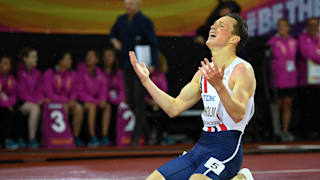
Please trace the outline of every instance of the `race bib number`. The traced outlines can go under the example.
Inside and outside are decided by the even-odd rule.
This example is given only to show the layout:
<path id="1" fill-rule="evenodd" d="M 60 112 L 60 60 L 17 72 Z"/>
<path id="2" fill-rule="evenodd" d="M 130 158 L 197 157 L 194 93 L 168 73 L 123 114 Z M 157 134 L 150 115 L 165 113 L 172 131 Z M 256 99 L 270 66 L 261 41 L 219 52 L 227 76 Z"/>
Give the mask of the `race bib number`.
<path id="1" fill-rule="evenodd" d="M 207 162 L 206 162 L 204 166 L 210 170 L 211 171 L 212 171 L 219 176 L 224 169 L 225 169 L 225 165 L 220 161 L 215 158 L 211 157 L 210 158 Z"/>
<path id="2" fill-rule="evenodd" d="M 308 84 L 320 84 L 320 65 L 315 63 L 311 60 L 309 59 L 307 62 L 307 76 Z"/>

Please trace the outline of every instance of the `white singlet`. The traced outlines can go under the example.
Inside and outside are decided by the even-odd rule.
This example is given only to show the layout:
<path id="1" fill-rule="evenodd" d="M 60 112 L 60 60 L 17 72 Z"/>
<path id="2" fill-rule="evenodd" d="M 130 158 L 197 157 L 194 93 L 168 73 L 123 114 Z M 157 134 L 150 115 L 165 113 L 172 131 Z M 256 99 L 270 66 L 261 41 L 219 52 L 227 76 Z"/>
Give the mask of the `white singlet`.
<path id="1" fill-rule="evenodd" d="M 201 95 L 204 107 L 204 110 L 201 115 L 204 124 L 203 131 L 210 132 L 224 131 L 233 130 L 237 130 L 243 133 L 247 124 L 248 124 L 254 113 L 254 95 L 248 99 L 248 103 L 246 108 L 246 112 L 243 118 L 239 123 L 235 123 L 227 112 L 224 106 L 220 100 L 220 98 L 214 87 L 208 82 L 204 76 L 202 76 L 200 81 L 200 85 Z M 241 58 L 237 57 L 225 70 L 223 79 L 223 83 L 227 89 L 232 96 L 232 92 L 228 85 L 228 82 L 233 70 L 238 64 L 243 63 L 250 64 Z M 210 64 L 212 65 L 212 61 Z"/>

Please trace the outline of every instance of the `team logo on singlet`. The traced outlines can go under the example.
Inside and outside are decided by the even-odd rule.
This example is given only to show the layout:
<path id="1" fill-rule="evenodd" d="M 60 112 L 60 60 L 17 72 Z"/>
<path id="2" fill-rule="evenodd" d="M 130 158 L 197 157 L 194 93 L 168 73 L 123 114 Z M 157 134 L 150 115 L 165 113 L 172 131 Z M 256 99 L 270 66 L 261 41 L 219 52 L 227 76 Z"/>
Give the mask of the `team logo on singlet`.
<path id="1" fill-rule="evenodd" d="M 211 102 L 209 101 L 213 102 L 214 101 L 216 96 L 208 95 L 204 95 L 202 96 L 203 100 L 209 102 L 207 101 Z"/>

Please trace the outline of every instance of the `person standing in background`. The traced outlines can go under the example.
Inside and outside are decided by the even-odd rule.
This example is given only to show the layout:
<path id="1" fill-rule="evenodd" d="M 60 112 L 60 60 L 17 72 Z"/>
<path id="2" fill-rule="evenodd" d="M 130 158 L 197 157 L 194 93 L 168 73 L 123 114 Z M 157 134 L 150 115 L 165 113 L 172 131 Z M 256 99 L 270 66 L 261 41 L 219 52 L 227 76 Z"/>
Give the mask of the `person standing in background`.
<path id="1" fill-rule="evenodd" d="M 67 118 L 71 110 L 73 119 L 72 118 L 73 129 L 74 141 L 77 146 L 81 146 L 85 144 L 80 140 L 79 136 L 82 124 L 83 118 L 83 110 L 81 105 L 77 101 L 78 85 L 77 76 L 76 72 L 71 70 L 72 64 L 72 57 L 70 52 L 64 52 L 66 53 L 59 54 L 57 58 L 58 62 L 56 68 L 49 69 L 45 72 L 44 77 L 45 96 L 46 96 L 48 102 L 64 104 L 66 114 Z"/>
<path id="2" fill-rule="evenodd" d="M 36 49 L 25 48 L 21 50 L 20 58 L 23 62 L 18 65 L 18 93 L 21 104 L 20 109 L 23 114 L 28 114 L 28 125 L 29 147 L 33 148 L 37 148 L 40 144 L 36 138 L 36 135 L 39 123 L 40 113 L 40 108 L 43 102 L 43 81 L 41 72 L 37 68 L 38 55 Z"/>
<path id="3" fill-rule="evenodd" d="M 144 135 L 147 140 L 149 136 L 149 132 L 148 128 L 143 128 L 146 124 L 146 105 L 144 101 L 141 100 L 145 98 L 146 93 L 144 89 L 132 68 L 129 60 L 128 51 L 135 49 L 136 45 L 143 44 L 147 44 L 151 46 L 151 64 L 148 68 L 151 73 L 157 65 L 158 55 L 158 44 L 153 24 L 151 20 L 143 14 L 140 10 L 141 4 L 141 0 L 125 0 L 126 14 L 120 15 L 117 19 L 110 32 L 110 40 L 112 44 L 115 49 L 122 52 L 122 59 L 121 66 L 122 64 L 124 82 L 125 86 L 126 98 L 127 102 L 133 111 L 135 115 L 136 119 L 134 130 L 132 134 L 131 145 L 136 146 L 141 135 L 144 130 Z"/>
<path id="4" fill-rule="evenodd" d="M 320 100 L 319 89 L 320 91 L 320 46 L 319 23 L 319 18 L 309 18 L 307 21 L 306 28 L 304 32 L 300 34 L 299 39 L 299 48 L 301 56 L 299 60 L 299 82 L 300 90 L 299 95 L 302 102 L 298 103 L 301 105 L 302 115 L 303 122 L 301 124 L 302 134 L 307 136 L 306 138 L 319 138 L 319 128 L 318 128 L 320 124 L 317 120 L 318 108 L 314 103 Z"/>
<path id="5" fill-rule="evenodd" d="M 294 97 L 296 93 L 297 79 L 296 58 L 297 50 L 297 42 L 294 38 L 289 35 L 290 29 L 290 25 L 287 19 L 283 18 L 278 21 L 277 28 L 277 34 L 272 37 L 267 43 L 272 49 L 272 71 L 273 75 L 271 79 L 272 79 L 272 87 L 277 89 L 278 96 L 277 107 L 280 116 L 282 109 L 282 117 L 278 118 L 282 120 L 282 131 L 283 133 L 281 137 L 281 141 L 293 141 L 295 137 L 289 131 L 290 122 L 291 118 L 291 108 Z"/>
<path id="6" fill-rule="evenodd" d="M 110 48 L 103 50 L 103 66 L 106 79 L 108 83 L 107 96 L 108 102 L 110 103 L 112 108 L 107 112 L 108 114 L 108 119 L 106 125 L 103 129 L 103 137 L 102 144 L 106 146 L 111 144 L 111 142 L 108 137 L 109 130 L 111 118 L 112 116 L 112 109 L 116 108 L 122 103 L 125 101 L 125 90 L 123 82 L 123 77 L 122 70 L 119 68 L 115 50 L 111 48 Z"/>
<path id="7" fill-rule="evenodd" d="M 97 52 L 93 50 L 88 50 L 86 57 L 86 64 L 84 68 L 78 69 L 79 83 L 79 98 L 84 104 L 84 109 L 87 113 L 88 117 L 87 116 L 89 130 L 90 140 L 88 144 L 89 147 L 97 147 L 101 144 L 96 136 L 96 126 L 97 108 L 103 111 L 102 118 L 102 127 L 104 127 L 108 119 L 108 112 L 111 107 L 106 101 L 107 97 L 107 83 L 102 70 L 97 66 L 99 60 L 98 57 Z"/>
<path id="8" fill-rule="evenodd" d="M 16 134 L 14 132 L 18 129 L 14 126 L 17 120 L 16 113 L 16 107 L 15 107 L 17 100 L 17 83 L 16 79 L 13 74 L 13 64 L 12 59 L 8 56 L 3 55 L 0 60 L 0 106 L 1 126 L 0 124 L 2 137 L 4 138 L 4 144 L 6 149 L 12 149 L 10 150 L 17 149 L 20 145 L 16 142 L 14 140 Z M 22 140 L 23 139 L 19 139 L 18 142 Z M 24 145 L 22 147 L 26 145 L 23 140 Z"/>

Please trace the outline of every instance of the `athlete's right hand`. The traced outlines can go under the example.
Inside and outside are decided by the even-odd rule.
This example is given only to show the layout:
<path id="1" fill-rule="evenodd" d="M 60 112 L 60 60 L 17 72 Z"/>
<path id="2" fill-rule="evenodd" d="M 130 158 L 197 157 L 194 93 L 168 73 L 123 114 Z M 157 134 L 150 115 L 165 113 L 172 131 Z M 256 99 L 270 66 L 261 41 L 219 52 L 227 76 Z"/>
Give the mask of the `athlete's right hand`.
<path id="1" fill-rule="evenodd" d="M 138 62 L 136 58 L 136 56 L 134 52 L 133 51 L 129 51 L 129 55 L 131 63 L 137 75 L 142 83 L 146 82 L 149 78 L 149 75 L 150 73 L 148 69 L 144 63 L 142 61 L 141 66 Z"/>

